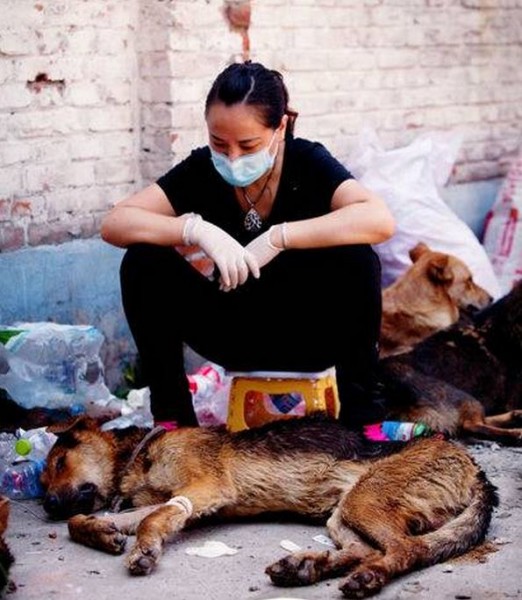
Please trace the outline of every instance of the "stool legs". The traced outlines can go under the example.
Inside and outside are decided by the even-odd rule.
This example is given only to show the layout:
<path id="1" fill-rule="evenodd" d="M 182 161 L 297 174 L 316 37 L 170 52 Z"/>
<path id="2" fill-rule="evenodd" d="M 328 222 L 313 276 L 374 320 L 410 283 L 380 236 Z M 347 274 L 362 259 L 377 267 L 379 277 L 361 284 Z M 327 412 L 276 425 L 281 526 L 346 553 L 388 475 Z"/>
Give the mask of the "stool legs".
<path id="1" fill-rule="evenodd" d="M 265 401 L 266 395 L 300 394 L 304 402 L 305 414 L 321 411 L 335 417 L 339 415 L 340 406 L 335 377 L 330 375 L 317 379 L 252 378 L 246 377 L 233 377 L 231 384 L 227 425 L 231 431 L 237 431 L 261 425 L 274 420 L 290 418 L 295 416 L 276 411 L 267 410 Z"/>

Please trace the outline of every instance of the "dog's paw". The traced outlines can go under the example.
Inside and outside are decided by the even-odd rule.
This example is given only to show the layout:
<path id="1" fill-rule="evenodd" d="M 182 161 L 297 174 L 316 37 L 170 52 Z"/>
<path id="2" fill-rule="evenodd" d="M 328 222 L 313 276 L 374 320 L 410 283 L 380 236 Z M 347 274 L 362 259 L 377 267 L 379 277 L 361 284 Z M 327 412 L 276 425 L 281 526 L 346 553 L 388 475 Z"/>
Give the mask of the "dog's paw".
<path id="1" fill-rule="evenodd" d="M 161 551 L 160 549 L 153 546 L 141 546 L 138 542 L 129 554 L 126 561 L 128 569 L 131 575 L 142 576 L 149 575 L 154 569 L 160 557 Z"/>
<path id="2" fill-rule="evenodd" d="M 340 590 L 346 598 L 365 598 L 379 593 L 387 582 L 386 576 L 382 570 L 375 567 L 369 567 L 361 566 L 351 573 L 343 582 L 339 587 Z"/>
<path id="3" fill-rule="evenodd" d="M 68 527 L 71 538 L 75 541 L 94 548 L 116 555 L 122 554 L 126 545 L 127 536 L 120 531 L 113 521 L 93 516 L 77 515 L 69 520 Z"/>
<path id="4" fill-rule="evenodd" d="M 267 567 L 265 571 L 275 585 L 283 587 L 303 586 L 313 584 L 321 579 L 321 573 L 317 566 L 317 562 L 315 558 L 312 554 L 301 553 L 289 555 Z"/>

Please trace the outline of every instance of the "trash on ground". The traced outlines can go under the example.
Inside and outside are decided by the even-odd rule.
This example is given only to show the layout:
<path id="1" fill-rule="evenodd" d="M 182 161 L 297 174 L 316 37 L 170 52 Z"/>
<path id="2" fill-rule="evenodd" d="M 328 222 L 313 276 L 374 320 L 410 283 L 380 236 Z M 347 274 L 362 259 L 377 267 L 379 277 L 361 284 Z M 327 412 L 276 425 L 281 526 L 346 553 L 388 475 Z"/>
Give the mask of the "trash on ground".
<path id="1" fill-rule="evenodd" d="M 301 550 L 301 547 L 297 544 L 290 540 L 286 539 L 282 540 L 281 539 L 280 545 L 282 548 L 290 552 L 296 552 Z"/>
<path id="2" fill-rule="evenodd" d="M 49 322 L 18 323 L 13 326 L 0 326 L 0 388 L 5 389 L 14 401 L 21 406 L 28 409 L 36 407 L 57 408 L 85 407 L 87 403 L 100 402 L 109 402 L 113 397 L 104 381 L 104 368 L 100 356 L 100 350 L 104 339 L 102 334 L 95 327 L 86 325 L 66 325 Z"/>
<path id="3" fill-rule="evenodd" d="M 192 556 L 197 556 L 207 558 L 214 558 L 227 555 L 236 555 L 239 550 L 228 546 L 224 543 L 219 541 L 208 540 L 204 542 L 203 546 L 186 548 L 185 553 Z"/>
<path id="4" fill-rule="evenodd" d="M 331 538 L 323 534 L 319 534 L 315 536 L 314 535 L 313 540 L 321 544 L 332 547 L 332 548 L 336 548 L 335 544 Z"/>

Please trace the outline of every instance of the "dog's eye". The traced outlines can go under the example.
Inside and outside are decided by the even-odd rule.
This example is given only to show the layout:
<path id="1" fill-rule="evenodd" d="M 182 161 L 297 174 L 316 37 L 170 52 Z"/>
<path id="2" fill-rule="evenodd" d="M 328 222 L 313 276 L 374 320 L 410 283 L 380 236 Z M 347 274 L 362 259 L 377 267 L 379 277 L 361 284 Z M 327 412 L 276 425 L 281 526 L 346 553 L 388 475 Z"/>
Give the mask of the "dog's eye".
<path id="1" fill-rule="evenodd" d="M 55 464 L 55 469 L 57 472 L 63 470 L 63 469 L 65 466 L 65 458 L 64 456 L 60 456 L 56 459 Z"/>

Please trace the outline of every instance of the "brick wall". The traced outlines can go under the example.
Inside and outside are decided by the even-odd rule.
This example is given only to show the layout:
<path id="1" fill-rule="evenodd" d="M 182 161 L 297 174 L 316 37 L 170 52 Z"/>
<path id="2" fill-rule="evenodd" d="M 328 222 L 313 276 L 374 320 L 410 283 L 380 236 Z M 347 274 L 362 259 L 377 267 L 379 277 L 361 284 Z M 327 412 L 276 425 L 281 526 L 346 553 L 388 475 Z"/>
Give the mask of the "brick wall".
<path id="1" fill-rule="evenodd" d="M 134 87 L 135 74 L 135 43 L 137 15 L 134 0 L 107 2 L 100 0 L 79 1 L 55 0 L 50 1 L 4 0 L 1 7 L 0 44 L 0 248 L 12 249 L 25 245 L 62 242 L 77 237 L 90 237 L 98 231 L 100 216 L 110 201 L 134 188 L 139 182 L 137 142 L 138 124 Z"/>
<path id="2" fill-rule="evenodd" d="M 156 177 L 206 139 L 202 110 L 206 91 L 216 73 L 229 62 L 248 55 L 282 71 L 286 78 L 294 108 L 300 112 L 296 134 L 320 140 L 343 160 L 362 125 L 375 126 L 388 147 L 403 145 L 424 130 L 462 128 L 466 139 L 452 181 L 475 181 L 503 175 L 507 160 L 516 153 L 521 140 L 522 90 L 522 0 L 3 0 L 0 30 L 0 249 L 8 250 L 96 235 L 103 212 L 113 203 Z"/>

